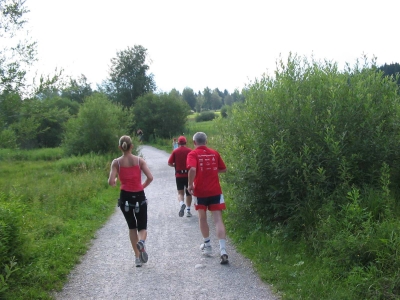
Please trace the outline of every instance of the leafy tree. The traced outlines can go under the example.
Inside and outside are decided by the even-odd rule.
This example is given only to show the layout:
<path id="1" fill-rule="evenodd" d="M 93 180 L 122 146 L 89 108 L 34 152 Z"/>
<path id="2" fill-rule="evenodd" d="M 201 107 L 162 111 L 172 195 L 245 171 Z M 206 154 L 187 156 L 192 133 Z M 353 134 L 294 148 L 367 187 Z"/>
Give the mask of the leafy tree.
<path id="1" fill-rule="evenodd" d="M 383 71 L 385 75 L 389 76 L 393 76 L 397 82 L 398 85 L 400 85 L 400 64 L 398 63 L 393 63 L 391 64 L 386 64 L 380 67 L 379 70 Z"/>
<path id="2" fill-rule="evenodd" d="M 93 94 L 93 91 L 91 87 L 90 83 L 87 82 L 87 79 L 83 74 L 77 79 L 70 78 L 69 83 L 66 87 L 62 89 L 61 94 L 61 96 L 77 102 L 79 103 L 83 103 L 85 98 Z"/>
<path id="3" fill-rule="evenodd" d="M 65 81 L 63 77 L 63 69 L 58 70 L 57 68 L 56 68 L 53 75 L 41 75 L 39 79 L 39 81 L 34 91 L 34 97 L 40 99 L 50 98 L 60 96 L 61 92 L 61 91 L 66 85 Z"/>
<path id="4" fill-rule="evenodd" d="M 155 140 L 157 137 L 166 138 L 170 138 L 175 134 L 183 132 L 187 117 L 190 112 L 190 108 L 185 101 L 173 95 L 164 93 L 158 94 L 149 93 L 138 98 L 134 107 L 134 114 L 135 124 L 137 128 L 141 128 L 144 132 L 144 137 L 148 139 L 151 135 Z"/>
<path id="5" fill-rule="evenodd" d="M 76 115 L 78 113 L 80 105 L 76 102 L 69 99 L 63 98 L 58 96 L 53 98 L 48 98 L 41 101 L 41 111 L 46 113 L 44 117 L 41 120 L 37 136 L 38 147 L 43 148 L 59 147 L 61 144 L 64 132 L 64 127 L 66 123 L 72 115 Z"/>
<path id="6" fill-rule="evenodd" d="M 193 89 L 187 87 L 183 90 L 182 95 L 183 99 L 186 101 L 192 110 L 195 110 L 196 106 L 196 97 L 193 91 Z"/>
<path id="7" fill-rule="evenodd" d="M 5 92 L 0 95 L 0 130 L 9 128 L 10 125 L 18 121 L 22 104 L 23 102 L 20 96 L 16 93 L 11 93 Z"/>
<path id="8" fill-rule="evenodd" d="M 124 111 L 120 105 L 112 103 L 108 100 L 106 95 L 100 93 L 96 93 L 88 97 L 82 105 L 77 116 L 69 119 L 65 128 L 65 133 L 62 144 L 67 154 L 74 155 L 92 153 L 107 153 L 115 151 L 116 141 L 120 136 L 128 133 L 129 121 L 130 117 L 126 111 Z"/>
<path id="9" fill-rule="evenodd" d="M 212 105 L 212 94 L 211 90 L 207 87 L 206 87 L 203 92 L 204 102 L 203 101 L 202 109 L 206 109 L 207 110 L 211 109 Z"/>
<path id="10" fill-rule="evenodd" d="M 25 16 L 29 11 L 25 5 L 26 1 L 16 0 L 0 0 L 0 44 L 2 45 L 0 49 L 0 93 L 5 91 L 10 92 L 21 92 L 25 86 L 25 77 L 28 69 L 36 59 L 36 43 L 28 41 L 28 38 L 20 40 L 16 38 L 17 33 L 20 33 L 26 22 Z"/>
<path id="11" fill-rule="evenodd" d="M 70 100 L 62 98 L 58 96 L 43 99 L 35 98 L 25 99 L 23 102 L 18 94 L 10 93 L 6 93 L 0 96 L 0 131 L 3 137 L 2 139 L 3 143 L 0 143 L 0 147 L 6 147 L 7 141 L 11 141 L 11 144 L 23 148 L 28 149 L 40 147 L 55 147 L 60 145 L 61 139 L 63 132 L 63 124 L 67 121 L 71 114 L 76 114 L 79 108 L 79 104 Z"/>
<path id="12" fill-rule="evenodd" d="M 109 72 L 109 79 L 104 82 L 100 89 L 109 95 L 110 99 L 115 102 L 119 103 L 128 108 L 133 106 L 137 98 L 156 89 L 156 85 L 152 74 L 148 74 L 149 66 L 146 61 L 147 53 L 147 49 L 140 45 L 135 45 L 133 48 L 129 47 L 125 50 L 117 52 L 117 56 L 111 59 L 111 66 Z"/>
<path id="13" fill-rule="evenodd" d="M 222 104 L 222 99 L 217 90 L 214 90 L 211 96 L 211 109 L 216 110 L 220 108 L 221 108 Z"/>
<path id="14" fill-rule="evenodd" d="M 224 93 L 222 92 L 217 88 L 215 88 L 213 92 L 214 94 L 214 91 L 217 95 L 218 93 L 218 95 L 222 100 L 224 97 Z"/>
<path id="15" fill-rule="evenodd" d="M 243 93 L 242 94 L 243 90 L 242 89 L 242 92 L 241 92 L 237 89 L 235 89 L 233 94 L 231 95 L 233 98 L 235 103 L 237 102 L 241 103 L 244 102 L 244 98 L 245 100 Z"/>
<path id="16" fill-rule="evenodd" d="M 40 147 L 56 147 L 60 146 L 61 140 L 63 133 L 63 126 L 70 116 L 69 109 L 73 104 L 69 106 L 65 104 L 61 98 L 57 96 L 56 98 L 49 98 L 42 100 L 37 98 L 25 99 L 22 104 L 19 116 L 18 117 L 18 121 L 12 124 L 11 128 L 15 130 L 19 147 L 25 149 L 30 149 Z"/>
<path id="17" fill-rule="evenodd" d="M 196 112 L 201 112 L 202 108 L 204 104 L 205 100 L 203 95 L 199 94 L 196 98 L 196 107 L 195 105 Z"/>
<path id="18" fill-rule="evenodd" d="M 230 95 L 226 95 L 224 99 L 224 103 L 225 105 L 229 105 L 229 106 L 233 104 L 234 102 L 234 98 Z"/>
<path id="19" fill-rule="evenodd" d="M 169 93 L 170 95 L 178 98 L 181 98 L 182 96 L 178 90 L 174 88 L 175 89 L 172 89 Z"/>
<path id="20" fill-rule="evenodd" d="M 17 137 L 15 132 L 11 126 L 13 123 L 17 122 L 19 118 L 22 101 L 20 96 L 15 93 L 11 93 L 5 92 L 0 95 L 0 148 L 16 149 L 18 147 L 17 142 Z"/>
<path id="21" fill-rule="evenodd" d="M 18 147 L 16 134 L 15 134 L 14 130 L 10 129 L 5 129 L 0 131 L 0 148 L 9 149 L 17 149 Z"/>

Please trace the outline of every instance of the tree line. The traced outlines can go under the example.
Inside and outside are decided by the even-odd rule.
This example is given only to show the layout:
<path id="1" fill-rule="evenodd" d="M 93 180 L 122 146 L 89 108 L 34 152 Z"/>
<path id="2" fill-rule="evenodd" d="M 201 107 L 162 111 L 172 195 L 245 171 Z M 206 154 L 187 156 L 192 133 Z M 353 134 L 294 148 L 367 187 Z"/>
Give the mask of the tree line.
<path id="1" fill-rule="evenodd" d="M 29 11 L 24 1 L 8 0 L 0 0 L 2 18 L 0 20 L 0 39 L 12 46 L 0 49 L 0 148 L 27 149 L 64 146 L 72 154 L 77 154 L 85 151 L 106 152 L 110 150 L 110 146 L 103 142 L 93 144 L 94 140 L 113 138 L 117 135 L 133 133 L 140 127 L 145 133 L 144 138 L 168 138 L 183 131 L 188 115 L 194 111 L 215 110 L 234 103 L 244 101 L 243 93 L 236 90 L 231 94 L 226 90 L 211 89 L 207 87 L 202 91 L 194 92 L 189 86 L 181 92 L 174 89 L 167 93 L 156 93 L 157 87 L 147 59 L 148 50 L 140 44 L 120 51 L 112 58 L 107 78 L 94 89 L 83 74 L 77 78 L 64 75 L 63 70 L 57 70 L 51 75 L 41 75 L 37 82 L 31 85 L 27 83 L 27 73 L 37 59 L 36 43 L 29 40 L 13 42 L 18 32 L 22 31 L 26 22 L 25 16 Z"/>

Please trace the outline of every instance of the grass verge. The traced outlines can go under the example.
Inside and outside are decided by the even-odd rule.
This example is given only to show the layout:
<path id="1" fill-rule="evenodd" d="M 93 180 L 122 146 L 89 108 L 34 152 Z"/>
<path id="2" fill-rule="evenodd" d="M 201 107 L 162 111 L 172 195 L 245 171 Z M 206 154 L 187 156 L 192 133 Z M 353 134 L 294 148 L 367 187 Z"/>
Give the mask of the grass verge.
<path id="1" fill-rule="evenodd" d="M 61 289 L 66 280 L 67 276 L 88 248 L 95 233 L 107 220 L 114 211 L 118 194 L 117 190 L 109 188 L 107 184 L 108 170 L 110 161 L 108 157 L 89 156 L 70 158 L 59 158 L 58 149 L 53 151 L 53 156 L 48 154 L 49 150 L 43 150 L 46 154 L 35 151 L 20 152 L 17 156 L 13 152 L 8 156 L 2 153 L 2 167 L 0 171 L 0 213 L 4 213 L 18 224 L 17 231 L 14 241 L 3 237 L 2 257 L 8 255 L 9 260 L 13 255 L 17 263 L 15 271 L 8 278 L 0 295 L 0 299 L 52 299 L 51 291 Z M 1 233 L 7 232 L 7 227 L 13 224 L 6 224 Z"/>

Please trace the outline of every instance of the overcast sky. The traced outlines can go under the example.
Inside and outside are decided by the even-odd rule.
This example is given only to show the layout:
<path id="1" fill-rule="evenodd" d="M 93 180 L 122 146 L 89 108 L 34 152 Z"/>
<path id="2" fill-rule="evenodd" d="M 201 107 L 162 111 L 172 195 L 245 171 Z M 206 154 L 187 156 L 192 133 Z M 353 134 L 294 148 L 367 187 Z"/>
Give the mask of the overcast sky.
<path id="1" fill-rule="evenodd" d="M 26 5 L 30 9 L 28 25 L 32 38 L 38 42 L 39 60 L 37 67 L 39 74 L 50 74 L 56 67 L 65 69 L 67 74 L 77 77 L 83 73 L 94 86 L 107 78 L 111 58 L 115 57 L 117 52 L 139 44 L 148 49 L 148 56 L 151 60 L 150 70 L 160 91 L 168 92 L 174 88 L 182 92 L 185 87 L 190 87 L 196 92 L 207 87 L 233 92 L 235 88 L 240 89 L 266 73 L 273 73 L 280 54 L 286 59 L 289 52 L 304 56 L 331 60 L 343 66 L 346 61 L 352 65 L 364 53 L 370 58 L 376 55 L 378 64 L 400 62 L 400 33 L 398 23 L 400 7 L 400 0 L 361 1 L 357 0 L 301 0 L 281 0 L 269 1 L 204 0 L 200 1 L 180 0 L 111 0 L 27 0 Z"/>

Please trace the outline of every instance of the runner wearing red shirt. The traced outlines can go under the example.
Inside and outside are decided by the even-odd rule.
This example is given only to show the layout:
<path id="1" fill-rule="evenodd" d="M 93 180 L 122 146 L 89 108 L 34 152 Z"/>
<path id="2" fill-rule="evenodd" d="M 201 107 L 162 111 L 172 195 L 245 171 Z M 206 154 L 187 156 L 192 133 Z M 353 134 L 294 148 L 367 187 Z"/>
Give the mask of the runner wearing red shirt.
<path id="1" fill-rule="evenodd" d="M 195 201 L 195 208 L 198 212 L 200 230 L 204 239 L 204 243 L 199 247 L 204 255 L 212 255 L 212 249 L 209 234 L 209 228 L 207 220 L 207 209 L 212 212 L 213 219 L 216 229 L 216 233 L 219 240 L 220 248 L 220 264 L 228 264 L 228 256 L 226 252 L 226 233 L 224 224 L 222 218 L 222 211 L 226 208 L 219 180 L 219 173 L 226 173 L 226 167 L 224 162 L 218 152 L 206 146 L 207 142 L 207 137 L 205 133 L 201 132 L 197 132 L 193 137 L 195 149 L 189 153 L 187 158 L 188 178 L 188 189 L 191 194 L 197 198 Z"/>
<path id="2" fill-rule="evenodd" d="M 183 136 L 178 137 L 178 148 L 174 150 L 170 156 L 168 161 L 168 165 L 175 168 L 176 185 L 178 192 L 178 199 L 180 206 L 179 217 L 183 217 L 185 208 L 187 208 L 186 216 L 191 217 L 192 215 L 190 211 L 192 200 L 192 195 L 188 191 L 188 171 L 186 165 L 186 161 L 187 155 L 193 150 L 185 146 L 187 142 L 186 138 Z M 184 193 L 186 193 L 186 206 L 184 200 Z"/>

